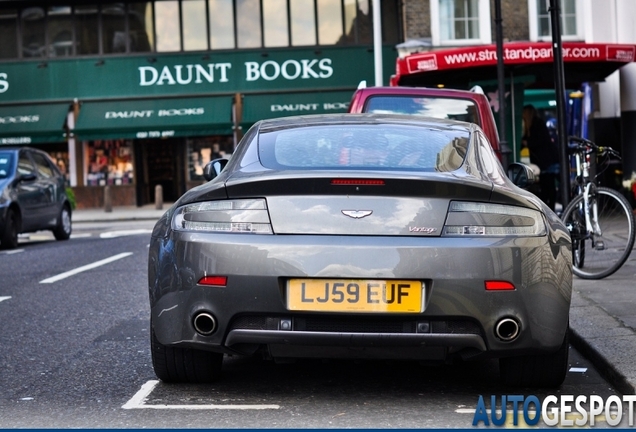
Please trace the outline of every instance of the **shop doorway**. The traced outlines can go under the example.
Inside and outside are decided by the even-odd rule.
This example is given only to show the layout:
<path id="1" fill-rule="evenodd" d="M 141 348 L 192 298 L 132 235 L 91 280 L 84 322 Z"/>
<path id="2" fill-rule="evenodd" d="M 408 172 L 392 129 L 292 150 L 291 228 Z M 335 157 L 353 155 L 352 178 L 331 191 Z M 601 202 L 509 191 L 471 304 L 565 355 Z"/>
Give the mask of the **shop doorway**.
<path id="1" fill-rule="evenodd" d="M 135 145 L 135 154 L 142 157 L 136 157 L 137 185 L 136 193 L 138 206 L 154 203 L 156 186 L 161 184 L 163 193 L 163 203 L 171 203 L 177 200 L 185 191 L 184 163 L 183 148 L 184 144 L 181 139 L 176 138 L 172 139 L 155 139 L 136 140 Z"/>

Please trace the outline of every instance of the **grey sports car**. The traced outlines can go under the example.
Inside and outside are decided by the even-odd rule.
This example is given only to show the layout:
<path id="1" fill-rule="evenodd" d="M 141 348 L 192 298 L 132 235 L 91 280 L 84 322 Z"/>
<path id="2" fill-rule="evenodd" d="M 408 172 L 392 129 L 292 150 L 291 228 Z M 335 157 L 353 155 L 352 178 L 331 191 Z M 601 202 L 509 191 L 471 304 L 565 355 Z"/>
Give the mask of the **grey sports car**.
<path id="1" fill-rule="evenodd" d="M 499 358 L 501 378 L 509 385 L 557 387 L 564 380 L 568 363 L 568 326 L 572 284 L 570 239 L 565 225 L 535 196 L 519 187 L 532 181 L 532 173 L 525 165 L 511 164 L 507 176 L 482 131 L 475 124 L 392 115 L 348 114 L 295 117 L 259 121 L 246 133 L 230 160 L 214 160 L 205 167 L 209 182 L 185 193 L 155 225 L 150 245 L 148 269 L 151 312 L 151 348 L 155 374 L 165 382 L 211 382 L 221 374 L 223 354 L 246 355 L 261 354 L 274 359 L 311 357 L 318 358 L 408 359 L 442 361 Z"/>

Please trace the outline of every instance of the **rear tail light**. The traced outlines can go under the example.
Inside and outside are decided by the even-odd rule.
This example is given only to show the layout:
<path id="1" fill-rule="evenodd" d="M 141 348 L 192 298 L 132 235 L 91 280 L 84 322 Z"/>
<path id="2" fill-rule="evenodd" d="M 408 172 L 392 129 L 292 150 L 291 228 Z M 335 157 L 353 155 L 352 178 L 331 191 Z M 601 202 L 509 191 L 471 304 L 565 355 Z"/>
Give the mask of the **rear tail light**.
<path id="1" fill-rule="evenodd" d="M 443 236 L 544 236 L 547 231 L 542 214 L 538 211 L 526 208 L 506 205 L 485 203 L 453 201 L 450 205 L 443 232 Z"/>
<path id="2" fill-rule="evenodd" d="M 243 199 L 241 200 L 233 200 L 211 201 L 186 205 L 177 209 L 172 220 L 172 228 L 177 231 L 196 231 L 203 232 L 236 233 L 273 234 L 265 199 Z"/>
<path id="3" fill-rule="evenodd" d="M 215 286 L 219 286 L 223 287 L 227 286 L 227 276 L 204 276 L 199 280 L 198 284 L 200 285 Z"/>
<path id="4" fill-rule="evenodd" d="M 506 281 L 485 281 L 485 289 L 489 291 L 498 291 L 511 290 L 515 290 L 515 286 L 511 283 Z"/>
<path id="5" fill-rule="evenodd" d="M 385 185 L 385 181 L 381 179 L 332 179 L 331 182 L 332 185 L 349 185 L 358 186 L 362 185 L 363 186 L 381 186 Z"/>

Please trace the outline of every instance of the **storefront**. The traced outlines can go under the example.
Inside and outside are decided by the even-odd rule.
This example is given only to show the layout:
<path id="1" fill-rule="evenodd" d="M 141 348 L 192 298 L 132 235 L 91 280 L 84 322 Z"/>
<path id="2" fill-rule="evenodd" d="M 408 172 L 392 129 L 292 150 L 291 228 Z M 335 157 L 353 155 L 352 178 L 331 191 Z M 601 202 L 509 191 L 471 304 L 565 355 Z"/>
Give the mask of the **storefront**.
<path id="1" fill-rule="evenodd" d="M 323 47 L 320 51 L 309 49 L 291 49 L 268 52 L 266 56 L 261 52 L 233 51 L 206 57 L 178 54 L 149 57 L 122 57 L 103 60 L 63 60 L 47 62 L 46 66 L 31 62 L 0 64 L 0 78 L 4 83 L 0 100 L 0 145 L 37 145 L 54 156 L 69 179 L 80 207 L 98 207 L 103 205 L 103 188 L 109 185 L 114 205 L 141 205 L 153 202 L 156 184 L 162 186 L 164 202 L 172 202 L 187 190 L 203 182 L 203 166 L 211 159 L 230 155 L 245 130 L 261 119 L 297 115 L 346 112 L 351 95 L 361 80 L 373 80 L 373 52 L 362 48 Z M 386 71 L 395 63 L 395 51 L 388 46 L 383 54 Z"/>
<path id="2" fill-rule="evenodd" d="M 408 55 L 397 60 L 396 67 L 397 73 L 392 79 L 392 85 L 417 86 L 433 86 L 466 89 L 479 85 L 491 100 L 491 104 L 495 113 L 499 110 L 496 45 L 483 45 L 458 48 L 440 49 Z M 525 101 L 529 89 L 539 90 L 554 89 L 554 63 L 552 47 L 549 42 L 508 42 L 503 44 L 506 99 L 506 139 L 512 149 L 515 160 L 518 160 L 521 147 L 521 111 L 524 103 L 538 103 L 537 99 Z M 584 83 L 599 82 L 621 67 L 636 60 L 636 45 L 574 42 L 563 42 L 563 54 L 564 74 L 566 89 L 581 90 Z M 499 116 L 495 114 L 495 119 L 499 122 Z"/>

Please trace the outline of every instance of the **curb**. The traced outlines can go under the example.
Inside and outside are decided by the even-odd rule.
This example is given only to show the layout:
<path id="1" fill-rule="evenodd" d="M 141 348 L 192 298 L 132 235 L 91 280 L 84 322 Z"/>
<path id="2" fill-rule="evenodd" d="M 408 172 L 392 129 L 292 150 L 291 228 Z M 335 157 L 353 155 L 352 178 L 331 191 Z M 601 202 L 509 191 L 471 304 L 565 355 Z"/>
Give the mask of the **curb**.
<path id="1" fill-rule="evenodd" d="M 604 378 L 618 391 L 622 394 L 636 394 L 636 389 L 623 374 L 619 371 L 597 350 L 576 331 L 570 328 L 569 333 L 571 345 L 575 347 L 582 355 L 592 363 L 599 373 Z"/>

